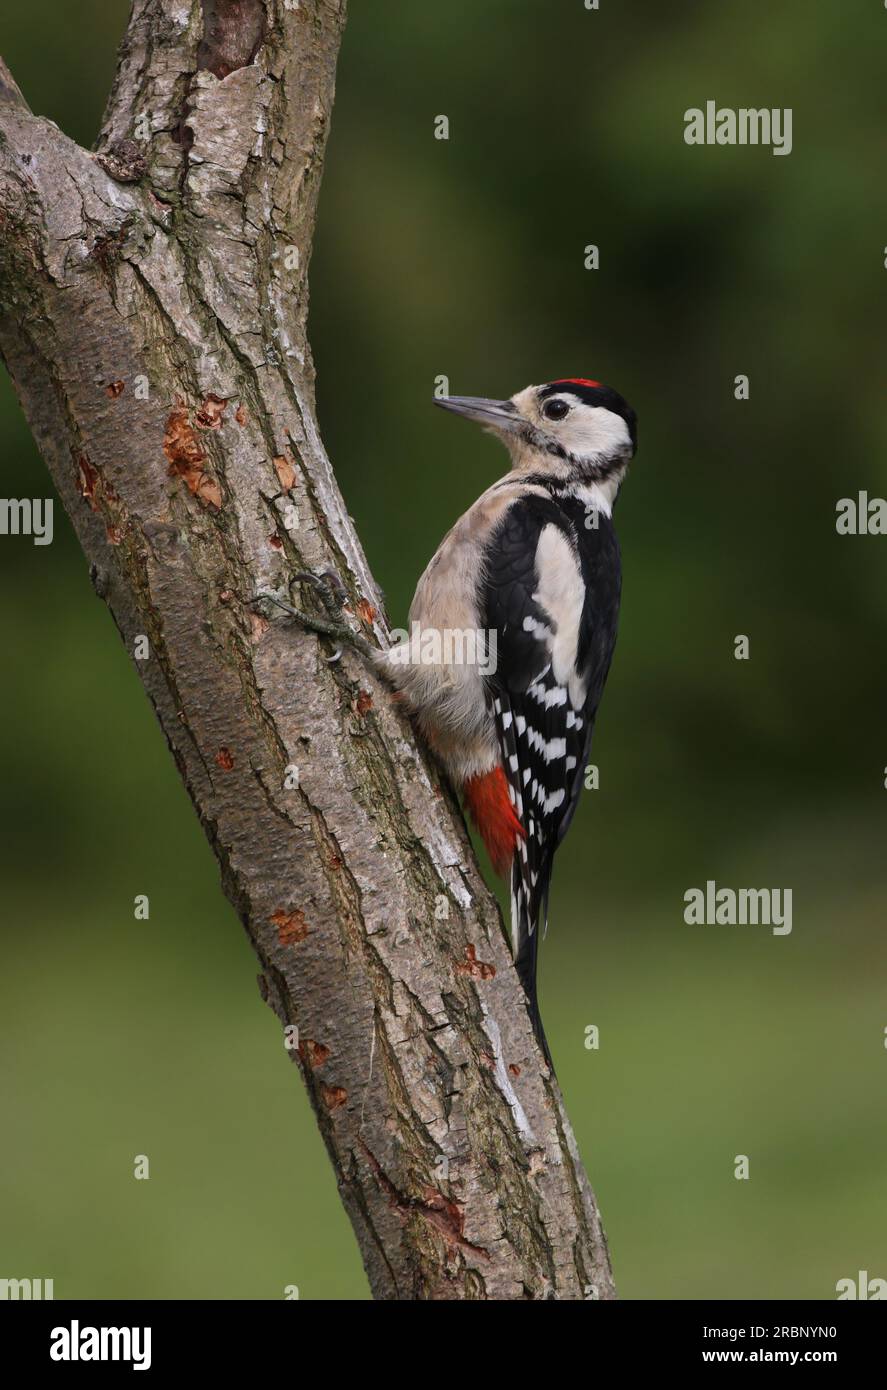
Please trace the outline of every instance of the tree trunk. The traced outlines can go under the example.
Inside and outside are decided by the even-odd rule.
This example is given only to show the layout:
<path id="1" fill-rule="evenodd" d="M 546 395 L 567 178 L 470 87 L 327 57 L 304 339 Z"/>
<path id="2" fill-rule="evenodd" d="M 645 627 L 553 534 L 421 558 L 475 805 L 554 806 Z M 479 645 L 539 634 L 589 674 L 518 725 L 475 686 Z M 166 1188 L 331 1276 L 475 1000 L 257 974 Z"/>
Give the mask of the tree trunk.
<path id="1" fill-rule="evenodd" d="M 135 0 L 97 152 L 86 152 L 29 110 L 5 68 L 0 71 L 0 350 L 103 597 L 139 672 L 261 964 L 260 984 L 304 1077 L 376 1298 L 608 1298 L 614 1296 L 604 1235 L 558 1091 L 535 1042 L 494 899 L 481 879 L 458 809 L 389 693 L 355 654 L 329 665 L 331 646 L 279 616 L 261 617 L 250 602 L 262 590 L 285 596 L 294 570 L 336 571 L 347 587 L 352 622 L 383 643 L 386 631 L 380 600 L 317 433 L 306 329 L 308 260 L 345 8 L 333 0 Z M 302 605 L 318 601 L 303 585 Z"/>

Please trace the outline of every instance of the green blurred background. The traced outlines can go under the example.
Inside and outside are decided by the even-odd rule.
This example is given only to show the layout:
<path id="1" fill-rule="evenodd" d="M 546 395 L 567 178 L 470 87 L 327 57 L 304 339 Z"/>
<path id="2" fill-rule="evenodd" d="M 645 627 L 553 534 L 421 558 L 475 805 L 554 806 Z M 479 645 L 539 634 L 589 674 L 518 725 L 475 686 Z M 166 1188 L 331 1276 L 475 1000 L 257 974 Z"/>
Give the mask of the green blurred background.
<path id="1" fill-rule="evenodd" d="M 351 0 L 311 279 L 320 418 L 343 490 L 395 621 L 403 621 L 414 581 L 449 523 L 505 466 L 498 445 L 428 405 L 438 374 L 457 392 L 497 395 L 562 375 L 598 376 L 626 394 L 640 414 L 640 451 L 616 513 L 626 568 L 621 632 L 593 755 L 602 773 L 560 855 L 541 977 L 543 1013 L 577 1135 L 601 1203 L 623 1298 L 832 1298 L 838 1278 L 887 1273 L 887 977 L 884 730 L 887 538 L 836 536 L 835 501 L 860 489 L 887 496 L 883 378 L 885 25 L 880 2 L 603 0 L 598 13 L 576 0 Z M 9 537 L 0 544 L 5 665 L 0 742 L 4 926 L 0 988 L 3 1147 L 0 1168 L 0 1277 L 54 1277 L 56 1297 L 277 1297 L 293 1282 L 303 1298 L 368 1297 L 360 1260 L 301 1086 L 254 982 L 255 964 L 139 683 L 59 509 L 52 548 Z M 31 105 L 88 145 L 96 133 L 128 7 L 120 0 L 30 0 L 0 22 L 1 46 Z M 793 108 L 794 153 L 777 159 L 765 148 L 690 148 L 683 143 L 683 112 L 712 98 L 721 105 Z M 794 931 L 684 925 L 683 892 L 711 877 L 721 885 L 793 888 Z M 5 377 L 0 399 L 5 495 L 48 496 L 47 478 Z M 150 895 L 150 921 L 133 921 L 134 894 Z M 137 1153 L 150 1155 L 151 1181 L 133 1181 Z M 734 1155 L 750 1156 L 750 1181 L 734 1180 Z M 750 376 L 750 401 L 733 399 L 736 374 Z M 750 636 L 751 660 L 733 659 L 737 633 Z M 432 138 L 437 114 L 451 119 L 449 142 Z M 601 269 L 584 269 L 586 244 L 600 246 Z M 583 1047 L 590 1023 L 600 1028 L 600 1050 Z"/>

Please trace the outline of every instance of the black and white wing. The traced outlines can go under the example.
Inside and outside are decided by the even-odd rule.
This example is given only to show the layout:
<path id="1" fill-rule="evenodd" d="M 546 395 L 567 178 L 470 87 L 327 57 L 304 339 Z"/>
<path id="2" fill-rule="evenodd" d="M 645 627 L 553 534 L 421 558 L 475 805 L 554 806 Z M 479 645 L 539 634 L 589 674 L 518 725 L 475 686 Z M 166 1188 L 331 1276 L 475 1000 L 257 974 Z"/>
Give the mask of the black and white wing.
<path id="1" fill-rule="evenodd" d="M 486 626 L 497 634 L 496 671 L 487 682 L 510 795 L 527 837 L 518 844 L 512 871 L 512 931 L 514 955 L 541 1036 L 534 982 L 540 923 L 545 921 L 553 856 L 572 819 L 582 786 L 593 724 L 615 642 L 620 586 L 619 549 L 610 519 L 598 513 L 596 526 L 588 527 L 583 506 L 530 493 L 522 496 L 509 507 L 488 542 L 481 607 Z"/>

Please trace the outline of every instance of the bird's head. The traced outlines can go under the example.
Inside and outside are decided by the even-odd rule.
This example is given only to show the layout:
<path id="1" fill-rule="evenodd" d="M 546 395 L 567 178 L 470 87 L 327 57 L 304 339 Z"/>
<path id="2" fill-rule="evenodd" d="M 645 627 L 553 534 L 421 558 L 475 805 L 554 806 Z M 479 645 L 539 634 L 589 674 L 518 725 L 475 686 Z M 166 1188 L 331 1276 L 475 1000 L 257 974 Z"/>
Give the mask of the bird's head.
<path id="1" fill-rule="evenodd" d="M 610 480 L 618 485 L 637 446 L 636 413 L 618 393 L 596 381 L 583 378 L 565 378 L 540 386 L 529 386 L 507 400 L 452 396 L 435 399 L 438 406 L 477 421 L 499 437 L 509 450 L 515 470 L 548 473 L 566 482 L 577 481 L 602 484 Z"/>

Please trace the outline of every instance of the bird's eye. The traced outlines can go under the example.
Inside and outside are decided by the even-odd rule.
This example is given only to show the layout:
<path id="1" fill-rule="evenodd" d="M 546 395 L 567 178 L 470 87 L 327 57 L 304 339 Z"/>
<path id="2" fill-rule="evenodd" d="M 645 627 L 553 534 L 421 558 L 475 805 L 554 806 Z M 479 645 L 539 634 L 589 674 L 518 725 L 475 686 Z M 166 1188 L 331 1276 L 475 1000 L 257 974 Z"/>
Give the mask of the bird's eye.
<path id="1" fill-rule="evenodd" d="M 550 420 L 561 420 L 569 413 L 570 407 L 563 399 L 554 399 L 547 402 L 543 408 L 542 413 L 544 417 Z"/>

